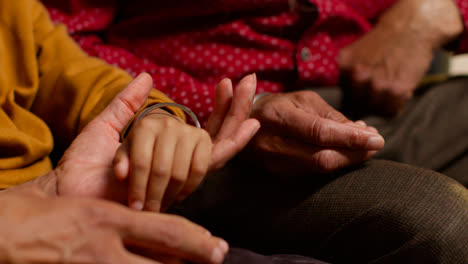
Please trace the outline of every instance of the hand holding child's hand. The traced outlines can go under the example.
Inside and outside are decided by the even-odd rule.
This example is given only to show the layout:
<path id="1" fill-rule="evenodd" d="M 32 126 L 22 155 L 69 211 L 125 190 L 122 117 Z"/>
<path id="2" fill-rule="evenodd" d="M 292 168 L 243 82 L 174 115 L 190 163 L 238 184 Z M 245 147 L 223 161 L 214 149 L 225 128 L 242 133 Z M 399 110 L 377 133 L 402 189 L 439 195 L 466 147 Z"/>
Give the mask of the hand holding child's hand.
<path id="1" fill-rule="evenodd" d="M 215 99 L 215 109 L 208 122 L 206 131 L 186 124 L 175 118 L 165 111 L 160 109 L 154 110 L 136 123 L 126 139 L 117 151 L 114 160 L 114 171 L 117 178 L 121 180 L 129 178 L 128 203 L 134 209 L 156 211 L 164 210 L 176 200 L 182 200 L 192 193 L 202 182 L 207 172 L 221 167 L 241 150 L 242 150 L 259 129 L 260 125 L 258 121 L 253 119 L 248 119 L 255 91 L 256 83 L 255 75 L 246 76 L 239 84 L 234 97 L 230 80 L 225 79 L 217 87 Z"/>
<path id="2" fill-rule="evenodd" d="M 206 131 L 186 124 L 176 119 L 167 112 L 157 108 L 137 122 L 117 152 L 115 158 L 115 175 L 121 180 L 129 178 L 128 203 L 134 209 L 141 210 L 160 211 L 162 204 L 170 203 L 199 185 L 207 171 L 210 162 L 212 145 L 210 137 Z M 130 162 L 125 162 L 126 158 Z"/>

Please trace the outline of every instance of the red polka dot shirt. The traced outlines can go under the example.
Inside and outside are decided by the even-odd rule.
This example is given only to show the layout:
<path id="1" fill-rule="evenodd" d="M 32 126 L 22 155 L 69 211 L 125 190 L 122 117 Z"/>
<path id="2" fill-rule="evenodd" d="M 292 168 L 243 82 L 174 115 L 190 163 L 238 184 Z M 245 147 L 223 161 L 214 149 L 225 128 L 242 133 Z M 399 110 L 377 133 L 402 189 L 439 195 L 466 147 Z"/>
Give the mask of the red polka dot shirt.
<path id="1" fill-rule="evenodd" d="M 371 29 L 378 16 L 392 5 L 396 0 L 198 0 L 157 1 L 149 0 L 124 1 L 120 7 L 117 0 L 44 0 L 54 21 L 66 24 L 70 32 L 85 51 L 127 71 L 134 76 L 142 72 L 149 72 L 155 80 L 155 87 L 168 95 L 174 100 L 191 108 L 204 124 L 212 110 L 215 85 L 223 78 L 228 77 L 236 81 L 248 73 L 256 72 L 258 79 L 257 92 L 279 92 L 295 90 L 301 87 L 336 85 L 339 73 L 336 58 L 341 48 L 349 44 Z M 468 0 L 456 0 L 466 25 L 468 21 Z M 468 50 L 468 38 L 464 35 L 459 42 L 459 52 Z"/>

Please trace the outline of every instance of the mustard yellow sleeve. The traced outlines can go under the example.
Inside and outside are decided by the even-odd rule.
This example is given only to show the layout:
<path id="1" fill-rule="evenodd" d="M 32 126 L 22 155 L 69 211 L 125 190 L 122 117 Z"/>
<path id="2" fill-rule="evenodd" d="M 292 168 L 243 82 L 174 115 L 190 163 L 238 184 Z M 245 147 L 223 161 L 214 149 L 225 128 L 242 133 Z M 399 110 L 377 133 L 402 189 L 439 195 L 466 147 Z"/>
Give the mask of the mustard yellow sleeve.
<path id="1" fill-rule="evenodd" d="M 133 79 L 124 71 L 109 65 L 99 59 L 87 56 L 73 40 L 68 35 L 65 27 L 61 25 L 57 26 L 52 23 L 44 7 L 36 1 L 31 1 L 35 5 L 34 12 L 34 36 L 38 59 L 39 77 L 39 89 L 31 111 L 46 122 L 54 135 L 56 143 L 68 145 L 71 141 L 86 124 L 102 111 L 115 96 L 120 91 Z M 152 104 L 172 101 L 166 96 L 157 90 L 153 90 L 143 108 Z M 184 119 L 184 114 L 178 109 L 170 109 L 173 113 Z"/>

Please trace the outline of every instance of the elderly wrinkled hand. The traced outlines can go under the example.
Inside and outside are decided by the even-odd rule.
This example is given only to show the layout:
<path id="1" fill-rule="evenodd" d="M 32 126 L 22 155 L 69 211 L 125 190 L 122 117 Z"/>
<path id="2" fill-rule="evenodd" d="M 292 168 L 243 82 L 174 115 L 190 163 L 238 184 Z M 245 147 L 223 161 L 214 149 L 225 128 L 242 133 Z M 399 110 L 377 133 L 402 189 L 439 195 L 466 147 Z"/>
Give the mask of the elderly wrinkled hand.
<path id="1" fill-rule="evenodd" d="M 261 163 L 272 173 L 290 175 L 311 172 L 329 173 L 363 161 L 368 159 L 384 146 L 384 141 L 375 128 L 366 126 L 362 121 L 352 122 L 325 102 L 319 95 L 311 91 L 302 91 L 286 94 L 271 94 L 262 98 L 254 104 L 251 116 L 259 120 L 263 126 L 248 146 L 249 150 L 245 152 L 250 160 Z"/>
<path id="2" fill-rule="evenodd" d="M 458 9 L 454 1 L 440 0 L 409 0 L 405 1 L 399 1 L 381 17 L 374 29 L 352 44 L 341 51 L 338 60 L 342 73 L 342 85 L 354 102 L 353 106 L 362 111 L 368 110 L 384 114 L 393 114 L 398 113 L 412 96 L 414 91 L 429 68 L 435 50 L 439 49 L 462 33 L 463 26 Z"/>

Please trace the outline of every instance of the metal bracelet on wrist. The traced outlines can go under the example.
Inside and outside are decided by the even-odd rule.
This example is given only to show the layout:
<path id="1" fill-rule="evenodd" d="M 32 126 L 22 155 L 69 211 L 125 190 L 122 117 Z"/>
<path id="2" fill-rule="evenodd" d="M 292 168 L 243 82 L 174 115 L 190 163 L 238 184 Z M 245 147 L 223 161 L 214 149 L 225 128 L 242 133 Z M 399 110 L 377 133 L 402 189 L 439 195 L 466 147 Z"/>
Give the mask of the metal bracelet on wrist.
<path id="1" fill-rule="evenodd" d="M 255 96 L 253 101 L 253 105 L 254 104 L 259 100 L 264 97 L 272 93 L 267 92 L 263 92 L 261 93 L 260 93 L 256 95 Z"/>
<path id="2" fill-rule="evenodd" d="M 194 113 L 187 107 L 186 106 L 175 103 L 161 103 L 150 106 L 141 112 L 139 116 L 135 119 L 134 123 L 138 121 L 147 115 L 151 110 L 167 107 L 176 107 L 182 110 L 189 115 L 197 128 L 201 128 L 201 126 L 198 119 Z"/>

